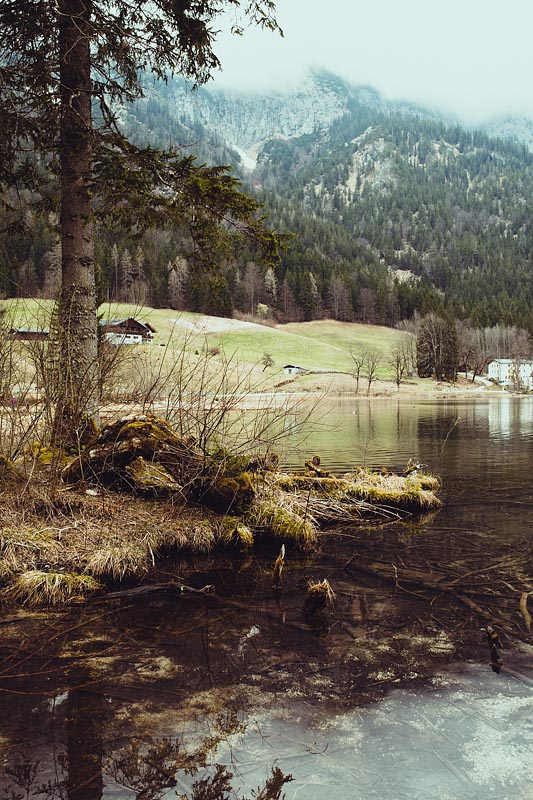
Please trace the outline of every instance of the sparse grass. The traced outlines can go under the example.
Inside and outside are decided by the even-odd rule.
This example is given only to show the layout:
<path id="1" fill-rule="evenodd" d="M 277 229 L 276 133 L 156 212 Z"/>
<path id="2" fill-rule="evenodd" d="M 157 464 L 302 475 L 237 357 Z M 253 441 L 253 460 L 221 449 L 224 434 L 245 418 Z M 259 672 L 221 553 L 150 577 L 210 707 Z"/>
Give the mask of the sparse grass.
<path id="1" fill-rule="evenodd" d="M 31 569 L 39 559 L 45 557 L 49 560 L 56 558 L 59 550 L 59 545 L 53 532 L 46 529 L 36 530 L 25 528 L 20 529 L 5 527 L 0 532 L 0 579 L 4 579 L 19 572 L 23 569 Z"/>
<path id="2" fill-rule="evenodd" d="M 106 579 L 121 580 L 127 576 L 141 575 L 148 570 L 148 561 L 149 553 L 146 544 L 133 540 L 113 544 L 109 544 L 94 551 L 89 557 L 85 568 L 86 572 L 94 576 Z"/>
<path id="3" fill-rule="evenodd" d="M 100 584 L 90 576 L 71 573 L 55 572 L 47 572 L 39 570 L 29 570 L 17 576 L 15 580 L 4 590 L 4 595 L 11 600 L 30 606 L 39 606 L 44 605 L 53 606 L 70 602 L 78 599 L 101 588 Z"/>
<path id="4" fill-rule="evenodd" d="M 134 346 L 137 364 L 141 358 L 156 371 L 166 349 L 179 351 L 184 348 L 193 358 L 207 352 L 220 352 L 212 358 L 214 371 L 221 359 L 234 359 L 237 355 L 240 368 L 249 372 L 256 388 L 264 389 L 267 384 L 274 385 L 285 378 L 282 368 L 288 362 L 313 369 L 336 370 L 351 373 L 352 365 L 349 349 L 358 346 L 382 352 L 383 363 L 377 376 L 392 378 L 392 372 L 387 363 L 391 348 L 401 335 L 399 331 L 381 326 L 323 320 L 273 326 L 251 324 L 245 327 L 237 325 L 226 330 L 211 330 L 223 327 L 224 321 L 214 322 L 212 318 L 190 312 L 180 312 L 170 309 L 155 309 L 133 305 L 112 303 L 102 305 L 98 312 L 106 318 L 122 318 L 132 316 L 149 323 L 156 329 L 155 345 Z M 0 301 L 0 307 L 10 310 L 14 325 L 30 327 L 48 326 L 53 301 L 30 299 Z M 266 352 L 272 355 L 274 365 L 264 370 L 260 362 Z"/>

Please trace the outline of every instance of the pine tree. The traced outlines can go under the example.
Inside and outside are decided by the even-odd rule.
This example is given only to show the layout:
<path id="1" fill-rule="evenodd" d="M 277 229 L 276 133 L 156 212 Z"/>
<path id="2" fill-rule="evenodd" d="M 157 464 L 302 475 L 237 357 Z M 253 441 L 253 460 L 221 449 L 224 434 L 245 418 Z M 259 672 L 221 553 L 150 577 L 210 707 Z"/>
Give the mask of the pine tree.
<path id="1" fill-rule="evenodd" d="M 118 248 L 116 242 L 113 244 L 111 249 L 110 260 L 113 272 L 112 283 L 113 281 L 113 294 L 114 300 L 118 302 L 120 298 L 120 275 L 119 271 L 120 259 Z"/>
<path id="2" fill-rule="evenodd" d="M 169 262 L 168 267 L 168 300 L 170 307 L 183 311 L 186 307 L 186 295 L 189 272 L 187 262 L 185 258 L 181 256 L 177 256 L 173 262 Z"/>
<path id="3" fill-rule="evenodd" d="M 276 278 L 272 267 L 268 267 L 265 273 L 264 280 L 265 299 L 270 308 L 276 305 L 278 289 Z"/>
<path id="4" fill-rule="evenodd" d="M 59 175 L 62 284 L 58 329 L 63 387 L 56 417 L 56 435 L 61 441 L 78 444 L 98 420 L 98 379 L 94 213 L 112 225 L 131 225 L 138 231 L 171 223 L 188 226 L 199 252 L 222 251 L 235 232 L 257 243 L 267 259 L 277 257 L 278 240 L 264 225 L 257 202 L 239 192 L 239 183 L 223 168 L 198 166 L 193 157 L 178 152 L 136 147 L 120 131 L 113 109 L 144 95 L 143 81 L 147 71 L 162 79 L 170 72 L 179 74 L 202 85 L 220 65 L 213 50 L 215 21 L 228 7 L 242 15 L 234 25 L 234 32 L 242 33 L 245 20 L 273 30 L 277 29 L 272 0 L 225 0 L 214 4 L 208 0 L 196 0 L 192 3 L 89 0 L 46 0 L 21 3 L 17 0 L 0 0 L 0 118 L 3 124 L 0 145 L 0 184 L 7 185 L 47 186 L 53 174 Z M 198 257 L 197 265 L 201 269 L 206 260 Z M 216 272 L 222 261 L 209 265 Z M 98 107 L 98 117 L 94 125 L 93 110 Z M 39 198 L 44 204 L 48 191 Z"/>
<path id="5" fill-rule="evenodd" d="M 134 281 L 133 268 L 133 261 L 129 249 L 125 248 L 120 257 L 119 265 L 120 279 L 120 293 L 119 298 L 122 303 L 133 303 L 133 285 Z"/>

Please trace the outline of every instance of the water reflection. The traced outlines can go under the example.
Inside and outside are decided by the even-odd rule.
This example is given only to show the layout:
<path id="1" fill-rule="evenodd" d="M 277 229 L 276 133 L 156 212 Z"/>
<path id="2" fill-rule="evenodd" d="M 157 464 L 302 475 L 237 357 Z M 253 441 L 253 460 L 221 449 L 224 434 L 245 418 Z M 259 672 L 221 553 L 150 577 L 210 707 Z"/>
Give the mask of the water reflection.
<path id="1" fill-rule="evenodd" d="M 276 759 L 290 772 L 298 768 L 299 749 L 287 749 L 287 735 L 304 742 L 307 755 L 317 757 L 326 746 L 332 769 L 309 788 L 314 767 L 301 774 L 292 796 L 323 797 L 328 786 L 339 786 L 333 778 L 335 763 L 346 782 L 354 777 L 337 739 L 316 734 L 331 725 L 373 741 L 371 727 L 356 728 L 364 706 L 392 686 L 406 685 L 414 697 L 423 697 L 437 668 L 456 658 L 472 659 L 491 676 L 484 633 L 471 611 L 436 593 L 431 602 L 411 587 L 380 580 L 363 569 L 375 558 L 397 565 L 479 564 L 507 556 L 530 544 L 533 407 L 529 400 L 502 398 L 495 400 L 416 403 L 341 400 L 322 407 L 321 416 L 328 429 L 311 428 L 304 448 L 285 457 L 295 466 L 314 453 L 320 453 L 325 468 L 343 471 L 362 464 L 401 469 L 412 456 L 442 476 L 445 506 L 438 514 L 375 528 L 341 528 L 324 537 L 319 553 L 288 553 L 282 592 L 272 592 L 271 571 L 276 552 L 260 556 L 253 553 L 165 563 L 149 580 L 161 584 L 176 578 L 199 587 L 212 582 L 217 588 L 213 597 L 151 595 L 138 600 L 120 599 L 52 614 L 13 615 L 2 623 L 0 645 L 0 745 L 6 771 L 0 779 L 0 798 L 10 800 L 20 797 L 86 799 L 174 796 L 175 790 L 191 797 L 195 778 L 186 772 L 206 764 L 213 779 L 220 756 L 230 763 L 223 741 L 236 755 L 246 791 L 263 783 Z M 304 611 L 306 581 L 328 579 L 337 596 L 335 607 L 311 618 Z M 381 775 L 388 750 L 383 745 L 382 760 L 362 751 L 355 772 L 367 787 L 360 797 L 400 797 L 377 782 L 373 790 L 369 775 Z M 422 797 L 421 789 L 404 781 L 401 790 Z M 399 728 L 416 724 L 399 713 Z M 259 755 L 257 735 L 267 746 Z"/>

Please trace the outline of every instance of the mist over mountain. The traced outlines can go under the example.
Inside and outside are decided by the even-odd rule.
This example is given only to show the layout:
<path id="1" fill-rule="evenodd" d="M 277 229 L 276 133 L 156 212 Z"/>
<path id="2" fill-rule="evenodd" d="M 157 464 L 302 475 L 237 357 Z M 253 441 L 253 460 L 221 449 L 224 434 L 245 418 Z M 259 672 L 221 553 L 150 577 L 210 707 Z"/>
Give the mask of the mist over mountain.
<path id="1" fill-rule="evenodd" d="M 330 73 L 314 71 L 298 86 L 258 92 L 205 88 L 192 92 L 182 80 L 148 85 L 144 100 L 115 109 L 121 125 L 134 142 L 164 148 L 177 147 L 183 155 L 195 155 L 200 163 L 230 165 L 247 190 L 263 203 L 273 228 L 294 235 L 275 270 L 258 263 L 256 253 L 242 246 L 223 264 L 219 293 L 202 292 L 202 281 L 192 280 L 187 257 L 191 244 L 184 230 L 154 231 L 138 241 L 112 230 L 100 230 L 97 249 L 102 294 L 111 298 L 230 315 L 234 309 L 255 314 L 259 303 L 275 319 L 292 320 L 325 317 L 393 325 L 416 314 L 436 310 L 481 327 L 503 323 L 533 330 L 533 152 L 533 122 L 525 118 L 504 118 L 476 131 L 462 126 L 456 118 L 414 104 L 387 100 L 371 87 L 354 85 Z M 5 292 L 54 293 L 59 275 L 54 233 L 46 219 L 35 218 L 32 238 L 6 241 L 0 255 L 5 265 Z"/>
<path id="2" fill-rule="evenodd" d="M 358 106 L 381 113 L 414 115 L 420 118 L 444 121 L 450 124 L 458 122 L 455 118 L 407 102 L 386 100 L 372 87 L 351 84 L 343 79 L 326 71 L 311 71 L 298 87 L 281 87 L 275 91 L 249 91 L 212 88 L 192 91 L 184 81 L 169 81 L 166 85 L 157 84 L 148 89 L 146 99 L 136 104 L 133 117 L 145 123 L 148 135 L 154 133 L 154 119 L 150 116 L 163 108 L 171 120 L 182 126 L 196 128 L 201 125 L 208 137 L 217 141 L 222 140 L 253 161 L 264 144 L 271 139 L 292 139 L 326 129 L 338 119 L 348 114 Z"/>
<path id="3" fill-rule="evenodd" d="M 171 141 L 192 146 L 206 161 L 231 163 L 249 188 L 262 198 L 276 227 L 299 234 L 276 273 L 278 282 L 288 281 L 292 293 L 306 317 L 333 312 L 331 298 L 334 283 L 343 295 L 342 312 L 337 305 L 333 315 L 391 323 L 402 317 L 440 305 L 457 316 L 479 326 L 503 322 L 532 328 L 533 170 L 533 122 L 509 117 L 476 130 L 461 126 L 456 118 L 409 103 L 384 100 L 372 87 L 354 85 L 328 72 L 313 72 L 299 88 L 258 93 L 208 89 L 192 93 L 183 82 L 170 82 L 130 109 L 125 125 L 142 139 L 167 146 Z M 316 289 L 314 301 L 300 299 L 309 293 L 309 274 Z"/>

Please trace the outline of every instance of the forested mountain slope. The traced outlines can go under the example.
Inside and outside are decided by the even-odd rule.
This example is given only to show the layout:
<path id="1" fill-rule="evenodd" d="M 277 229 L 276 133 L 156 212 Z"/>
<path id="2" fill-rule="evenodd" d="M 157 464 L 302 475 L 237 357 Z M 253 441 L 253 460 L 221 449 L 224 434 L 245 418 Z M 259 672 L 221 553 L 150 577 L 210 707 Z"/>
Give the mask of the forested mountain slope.
<path id="1" fill-rule="evenodd" d="M 249 190 L 264 202 L 274 227 L 296 234 L 275 272 L 256 263 L 255 253 L 241 250 L 223 265 L 228 291 L 215 298 L 191 291 L 184 235 L 179 231 L 152 234 L 139 243 L 103 231 L 99 241 L 103 292 L 128 301 L 145 298 L 153 303 L 226 314 L 234 308 L 255 313 L 258 302 L 282 320 L 328 316 L 340 319 L 392 324 L 414 312 L 442 308 L 475 325 L 515 324 L 533 331 L 533 154 L 515 138 L 530 130 L 525 122 L 492 129 L 514 137 L 506 139 L 463 128 L 456 121 L 409 104 L 384 101 L 372 88 L 354 86 L 328 73 L 314 73 L 301 88 L 256 95 L 204 89 L 191 93 L 184 84 L 171 81 L 162 87 L 148 87 L 146 100 L 118 111 L 122 126 L 140 142 L 160 146 L 179 145 L 185 153 L 194 152 L 202 162 L 231 164 Z M 25 243 L 26 260 L 18 264 L 16 282 L 19 286 L 30 279 L 42 290 L 46 264 L 53 263 L 53 239 L 45 222 L 36 220 L 44 240 L 34 253 Z"/>

